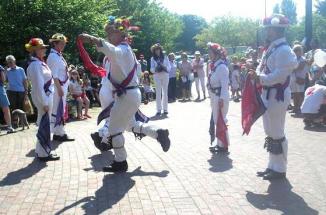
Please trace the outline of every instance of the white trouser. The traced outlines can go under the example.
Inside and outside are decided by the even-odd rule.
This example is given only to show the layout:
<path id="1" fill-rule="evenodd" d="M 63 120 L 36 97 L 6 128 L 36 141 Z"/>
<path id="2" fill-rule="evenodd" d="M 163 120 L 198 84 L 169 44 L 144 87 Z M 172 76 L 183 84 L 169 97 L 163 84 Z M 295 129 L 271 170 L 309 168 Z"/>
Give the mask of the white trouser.
<path id="1" fill-rule="evenodd" d="M 38 139 L 37 140 L 35 151 L 38 157 L 48 157 L 51 153 L 51 148 L 44 146 L 41 145 Z M 42 117 L 45 113 L 43 108 L 44 108 L 43 104 L 39 103 L 37 98 L 34 98 L 36 97 L 32 95 L 32 99 L 33 103 L 37 109 L 37 125 L 39 125 Z M 50 119 L 51 115 L 53 106 L 53 96 L 54 95 L 50 94 L 49 99 L 49 112 L 48 110 L 49 117 Z M 49 144 L 50 146 L 50 143 Z"/>
<path id="2" fill-rule="evenodd" d="M 164 111 L 168 111 L 168 90 L 169 78 L 169 74 L 165 72 L 160 72 L 162 73 L 155 73 L 154 76 L 154 80 L 156 88 L 156 100 L 157 112 L 161 112 L 162 110 L 162 102 L 163 104 L 163 109 Z"/>
<path id="3" fill-rule="evenodd" d="M 99 97 L 101 105 L 102 110 L 103 110 L 107 107 L 112 103 L 114 99 L 113 98 L 112 91 L 108 85 L 109 84 L 103 84 L 99 92 Z M 98 130 L 99 134 L 99 136 L 103 138 L 103 137 L 108 136 L 109 136 L 108 132 L 109 122 L 109 118 L 107 118 L 106 120 L 105 118 L 105 123 L 103 126 L 103 127 Z"/>
<path id="4" fill-rule="evenodd" d="M 214 124 L 217 125 L 219 114 L 220 109 L 219 108 L 218 102 L 220 97 L 215 95 L 216 94 L 210 93 L 211 105 L 213 116 Z M 224 100 L 224 104 L 222 110 L 222 114 L 225 122 L 227 125 L 227 117 L 226 117 L 228 112 L 229 104 L 229 100 L 227 99 L 228 100 Z M 217 145 L 221 147 L 224 147 L 223 143 L 217 138 Z M 227 141 L 228 139 L 228 145 L 230 144 L 228 131 L 226 131 Z M 215 127 L 215 131 L 216 133 L 216 129 Z"/>
<path id="5" fill-rule="evenodd" d="M 108 130 L 110 135 L 114 136 L 112 139 L 112 144 L 115 156 L 115 161 L 120 162 L 126 160 L 127 156 L 126 149 L 125 151 L 124 144 L 125 140 L 123 134 L 117 135 L 121 132 L 123 133 L 129 126 L 130 123 L 139 107 L 141 103 L 141 94 L 139 89 L 134 89 L 130 90 L 127 90 L 127 93 L 115 98 L 115 102 L 111 110 L 110 118 L 110 122 Z"/>
<path id="6" fill-rule="evenodd" d="M 291 95 L 288 87 L 284 94 L 284 101 L 277 101 L 275 98 L 276 90 L 274 89 L 270 90 L 269 100 L 266 99 L 267 90 L 263 90 L 262 97 L 264 103 L 267 108 L 267 110 L 263 116 L 263 122 L 265 133 L 268 137 L 275 139 L 280 139 L 285 137 L 285 120 L 287 108 L 290 103 Z M 288 142 L 286 139 L 282 144 L 283 153 L 276 155 L 269 152 L 269 159 L 268 168 L 278 172 L 286 172 L 287 166 L 287 162 Z"/>
<path id="7" fill-rule="evenodd" d="M 205 83 L 205 76 L 199 76 L 195 78 L 196 91 L 197 91 L 198 96 L 200 96 L 200 89 L 199 89 L 201 85 L 201 89 L 203 92 L 204 95 L 205 93 L 205 88 L 206 90 Z"/>
<path id="8" fill-rule="evenodd" d="M 53 97 L 53 106 L 52 115 L 50 119 L 51 121 L 51 128 L 53 132 L 54 135 L 62 136 L 66 134 L 64 127 L 64 125 L 57 125 L 54 127 L 56 119 L 57 110 L 61 97 L 59 97 L 56 88 Z M 64 92 L 64 94 L 62 98 L 63 102 L 63 113 L 65 113 L 66 99 L 67 93 L 67 89 L 64 87 L 62 87 Z"/>

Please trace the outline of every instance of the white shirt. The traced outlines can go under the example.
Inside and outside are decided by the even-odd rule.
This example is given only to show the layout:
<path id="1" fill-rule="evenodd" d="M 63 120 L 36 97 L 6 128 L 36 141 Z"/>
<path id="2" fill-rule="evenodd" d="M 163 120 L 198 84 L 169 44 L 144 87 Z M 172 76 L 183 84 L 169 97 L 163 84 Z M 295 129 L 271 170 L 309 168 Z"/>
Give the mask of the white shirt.
<path id="1" fill-rule="evenodd" d="M 158 65 L 158 64 L 154 59 L 152 56 L 151 61 L 151 65 L 150 69 L 151 73 L 155 74 L 156 72 L 156 68 Z M 171 68 L 170 63 L 167 57 L 165 55 L 164 57 L 163 64 L 166 68 L 168 73 L 170 72 Z M 160 72 L 163 73 L 165 72 Z"/>
<path id="2" fill-rule="evenodd" d="M 305 92 L 305 97 L 301 107 L 301 112 L 304 113 L 309 113 L 314 114 L 318 113 L 319 110 L 321 105 L 325 102 L 326 96 L 326 86 L 325 86 L 317 84 L 313 86 L 308 88 Z"/>
<path id="3" fill-rule="evenodd" d="M 204 61 L 201 57 L 199 61 L 199 62 L 195 59 L 192 61 L 192 65 L 194 73 L 197 72 L 198 76 L 201 77 L 205 76 L 204 67 Z M 198 66 L 198 68 L 195 67 Z"/>
<path id="4" fill-rule="evenodd" d="M 63 85 L 63 89 L 66 90 L 68 89 L 69 83 L 68 79 L 69 79 L 68 71 L 68 67 L 67 63 L 63 57 L 61 53 L 60 53 L 54 49 L 51 49 L 50 53 L 47 59 L 47 63 L 52 72 L 52 75 L 54 79 L 59 79 L 61 83 L 66 81 L 67 82 Z"/>
<path id="5" fill-rule="evenodd" d="M 257 74 L 259 75 L 262 86 L 272 86 L 276 84 L 281 83 L 281 84 L 285 83 L 287 78 L 297 66 L 298 64 L 296 56 L 292 50 L 288 45 L 283 45 L 279 47 L 273 52 L 274 47 L 282 43 L 286 42 L 286 38 L 281 38 L 276 40 L 271 43 L 268 49 L 263 55 L 264 57 L 269 51 L 273 51 L 272 54 L 268 57 L 267 62 L 267 66 L 271 72 L 269 74 L 265 74 L 266 66 L 264 67 L 265 60 L 262 60 L 257 69 Z"/>
<path id="6" fill-rule="evenodd" d="M 223 62 L 224 61 L 220 59 L 214 63 L 215 71 L 211 71 L 209 75 L 209 81 L 210 87 L 214 88 L 221 87 L 221 93 L 220 98 L 221 98 L 226 101 L 229 99 L 229 92 L 228 88 L 229 84 L 229 72 L 228 67 L 224 64 L 219 64 Z"/>
<path id="7" fill-rule="evenodd" d="M 76 95 L 81 95 L 83 93 L 82 88 L 82 87 L 78 81 L 75 81 L 71 80 L 69 84 L 69 88 L 71 92 L 71 94 Z"/>
<path id="8" fill-rule="evenodd" d="M 119 84 L 121 84 L 132 70 L 135 65 L 136 62 L 137 66 L 137 70 L 133 78 L 129 84 L 128 86 L 138 86 L 139 84 L 139 80 L 137 75 L 139 70 L 140 66 L 133 52 L 133 51 L 129 45 L 125 43 L 122 43 L 117 46 L 115 46 L 112 44 L 103 40 L 102 41 L 102 47 L 97 47 L 97 51 L 104 53 L 110 62 L 110 73 L 112 80 Z"/>
<path id="9" fill-rule="evenodd" d="M 177 66 L 175 61 L 168 61 L 170 62 L 170 66 L 169 77 L 171 78 L 175 78 L 176 76 L 176 74 Z"/>
<path id="10" fill-rule="evenodd" d="M 112 85 L 108 78 L 108 74 L 109 74 L 111 68 L 111 64 L 107 56 L 105 56 L 103 60 L 103 68 L 104 68 L 106 72 L 104 77 L 102 77 L 101 83 L 102 87 L 105 86 L 103 87 L 107 87 L 111 89 L 112 89 Z"/>
<path id="11" fill-rule="evenodd" d="M 27 78 L 31 81 L 32 87 L 32 98 L 34 103 L 39 104 L 43 106 L 48 106 L 49 104 L 49 93 L 46 93 L 44 89 L 44 85 L 49 81 L 51 80 L 51 84 L 49 88 L 49 90 L 52 94 L 54 91 L 54 83 L 52 79 L 52 75 L 50 69 L 46 63 L 39 60 L 38 58 L 33 57 L 31 58 L 32 62 L 29 65 L 27 69 Z"/>

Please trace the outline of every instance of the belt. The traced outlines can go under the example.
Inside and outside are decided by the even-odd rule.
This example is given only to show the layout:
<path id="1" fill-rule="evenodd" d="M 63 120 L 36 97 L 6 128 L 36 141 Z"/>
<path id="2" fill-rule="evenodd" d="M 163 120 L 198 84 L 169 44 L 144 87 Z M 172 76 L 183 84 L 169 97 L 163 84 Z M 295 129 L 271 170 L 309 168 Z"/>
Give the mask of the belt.
<path id="1" fill-rule="evenodd" d="M 210 88 L 211 92 L 217 96 L 220 96 L 221 95 L 221 91 L 222 87 L 218 87 L 214 88 Z"/>
<path id="2" fill-rule="evenodd" d="M 113 93 L 116 93 L 119 98 L 122 94 L 126 94 L 127 89 L 128 90 L 130 90 L 135 89 L 140 87 L 138 86 L 131 86 L 127 87 L 119 89 L 114 90 Z"/>

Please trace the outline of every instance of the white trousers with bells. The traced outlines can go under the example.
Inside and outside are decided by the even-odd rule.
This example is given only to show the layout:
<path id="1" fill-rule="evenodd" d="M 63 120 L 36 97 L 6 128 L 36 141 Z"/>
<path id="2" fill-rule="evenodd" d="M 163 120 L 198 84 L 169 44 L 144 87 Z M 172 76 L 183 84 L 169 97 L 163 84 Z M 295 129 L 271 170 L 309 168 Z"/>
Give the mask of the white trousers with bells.
<path id="1" fill-rule="evenodd" d="M 210 92 L 211 105 L 213 116 L 214 123 L 217 127 L 217 125 L 219 114 L 220 109 L 219 108 L 218 102 L 220 98 L 220 97 Z M 229 100 L 224 100 L 224 105 L 222 109 L 222 114 L 225 122 L 227 125 L 227 117 L 226 117 L 228 112 L 229 104 Z M 221 147 L 224 147 L 223 143 L 217 138 L 217 145 Z M 229 135 L 227 130 L 226 134 L 228 141 L 228 143 L 230 143 L 229 139 Z M 216 130 L 216 126 L 215 128 L 215 132 Z"/>
<path id="2" fill-rule="evenodd" d="M 267 108 L 267 110 L 263 116 L 263 122 L 265 133 L 268 137 L 275 139 L 280 139 L 285 137 L 285 120 L 287 108 L 290 103 L 291 96 L 289 87 L 284 92 L 284 102 L 275 100 L 276 89 L 271 89 L 268 101 L 266 98 L 267 91 L 265 89 L 262 94 L 262 98 L 264 103 Z M 288 140 L 284 140 L 282 144 L 283 153 L 276 155 L 269 152 L 269 159 L 268 168 L 274 170 L 274 171 L 283 173 L 286 172 L 287 166 Z"/>
<path id="3" fill-rule="evenodd" d="M 52 130 L 54 135 L 62 136 L 66 134 L 64 127 L 64 125 L 58 125 L 54 127 L 56 119 L 57 110 L 61 96 L 60 98 L 58 94 L 56 89 L 53 96 L 53 104 L 52 115 L 50 119 L 51 121 L 51 128 Z M 63 98 L 62 96 L 63 104 L 63 113 L 65 112 L 66 100 L 67 93 L 67 89 L 66 89 L 62 86 L 64 93 Z"/>
<path id="4" fill-rule="evenodd" d="M 112 91 L 109 86 L 105 84 L 104 86 L 103 84 L 99 92 L 99 97 L 101 105 L 102 110 L 103 110 L 110 105 L 113 101 Z M 101 128 L 98 130 L 99 134 L 99 136 L 103 138 L 103 137 L 108 136 L 109 136 L 108 132 L 109 122 L 109 118 L 107 119 L 105 119 L 105 123 L 102 128 Z"/>

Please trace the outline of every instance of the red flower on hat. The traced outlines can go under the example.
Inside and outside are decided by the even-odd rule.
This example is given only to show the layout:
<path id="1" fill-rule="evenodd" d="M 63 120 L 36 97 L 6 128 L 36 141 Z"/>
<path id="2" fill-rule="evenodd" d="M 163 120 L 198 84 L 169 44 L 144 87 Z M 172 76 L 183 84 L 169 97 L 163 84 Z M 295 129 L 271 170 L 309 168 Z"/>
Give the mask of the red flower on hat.
<path id="1" fill-rule="evenodd" d="M 130 26 L 130 23 L 128 19 L 123 19 L 121 23 L 123 27 L 124 26 L 127 30 Z"/>
<path id="2" fill-rule="evenodd" d="M 39 40 L 36 38 L 32 38 L 30 42 L 30 45 L 35 46 L 37 46 L 39 44 Z"/>

